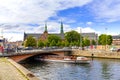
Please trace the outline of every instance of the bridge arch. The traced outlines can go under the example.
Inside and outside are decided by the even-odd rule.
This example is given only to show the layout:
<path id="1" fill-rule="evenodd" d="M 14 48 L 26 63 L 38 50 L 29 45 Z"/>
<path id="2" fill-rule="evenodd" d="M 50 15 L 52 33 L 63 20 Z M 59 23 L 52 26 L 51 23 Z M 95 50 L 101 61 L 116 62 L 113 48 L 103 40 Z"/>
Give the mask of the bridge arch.
<path id="1" fill-rule="evenodd" d="M 27 54 L 26 53 L 24 54 L 20 54 L 9 56 L 10 58 L 17 62 L 19 62 L 32 57 L 43 55 L 47 56 L 48 55 L 62 56 L 64 56 L 66 52 L 64 51 L 53 51 L 49 52 L 44 52 L 40 53 L 42 52 L 35 53 L 35 52 Z M 69 53 L 68 50 L 67 53 Z"/>

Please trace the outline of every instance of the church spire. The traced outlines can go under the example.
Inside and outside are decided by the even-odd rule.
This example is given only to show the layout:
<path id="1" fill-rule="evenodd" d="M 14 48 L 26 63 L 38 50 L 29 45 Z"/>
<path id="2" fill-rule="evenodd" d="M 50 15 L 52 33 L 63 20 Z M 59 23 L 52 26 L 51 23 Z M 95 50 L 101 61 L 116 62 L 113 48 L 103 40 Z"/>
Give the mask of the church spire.
<path id="1" fill-rule="evenodd" d="M 43 32 L 47 32 L 47 23 L 45 21 L 45 31 Z"/>
<path id="2" fill-rule="evenodd" d="M 63 28 L 63 24 L 61 20 L 61 29 L 60 33 L 64 33 Z"/>

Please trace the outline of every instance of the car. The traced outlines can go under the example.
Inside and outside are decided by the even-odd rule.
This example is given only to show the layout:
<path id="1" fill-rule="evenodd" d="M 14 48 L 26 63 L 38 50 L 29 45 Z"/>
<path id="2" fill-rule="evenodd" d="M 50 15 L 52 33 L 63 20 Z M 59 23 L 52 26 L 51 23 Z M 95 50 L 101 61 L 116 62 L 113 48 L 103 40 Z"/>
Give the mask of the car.
<path id="1" fill-rule="evenodd" d="M 33 48 L 31 47 L 28 47 L 24 48 L 24 50 L 33 50 Z"/>
<path id="2" fill-rule="evenodd" d="M 63 47 L 63 49 L 73 49 L 70 47 Z"/>
<path id="3" fill-rule="evenodd" d="M 120 49 L 117 49 L 117 52 L 120 52 Z"/>
<path id="4" fill-rule="evenodd" d="M 110 47 L 110 51 L 114 52 L 117 51 L 117 48 L 113 47 L 111 49 Z"/>

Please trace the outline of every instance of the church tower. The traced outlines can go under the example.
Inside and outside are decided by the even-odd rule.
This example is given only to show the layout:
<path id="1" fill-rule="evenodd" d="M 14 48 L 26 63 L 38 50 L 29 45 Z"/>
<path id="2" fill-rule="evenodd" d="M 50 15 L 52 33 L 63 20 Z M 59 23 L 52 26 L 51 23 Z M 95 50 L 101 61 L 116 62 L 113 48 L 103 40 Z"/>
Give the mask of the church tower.
<path id="1" fill-rule="evenodd" d="M 45 23 L 45 29 L 44 33 L 48 33 L 47 28 L 47 23 Z"/>
<path id="2" fill-rule="evenodd" d="M 44 41 L 47 40 L 48 34 L 47 27 L 47 23 L 45 23 L 45 28 L 44 33 L 40 35 L 40 40 Z"/>
<path id="3" fill-rule="evenodd" d="M 63 24 L 61 20 L 61 28 L 60 33 L 63 34 L 64 33 L 63 28 Z"/>
<path id="4" fill-rule="evenodd" d="M 63 41 L 64 39 L 64 35 L 63 24 L 61 20 L 61 24 L 60 35 L 62 39 Z"/>

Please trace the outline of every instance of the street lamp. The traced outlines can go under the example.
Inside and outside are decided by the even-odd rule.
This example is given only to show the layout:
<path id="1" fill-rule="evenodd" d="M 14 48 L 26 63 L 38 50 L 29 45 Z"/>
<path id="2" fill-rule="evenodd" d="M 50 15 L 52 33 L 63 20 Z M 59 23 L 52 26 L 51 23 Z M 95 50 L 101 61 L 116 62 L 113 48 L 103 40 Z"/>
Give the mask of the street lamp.
<path id="1" fill-rule="evenodd" d="M 80 27 L 80 46 L 82 50 L 82 33 L 81 35 L 82 31 Z"/>
<path id="2" fill-rule="evenodd" d="M 107 47 L 107 28 L 105 28 L 106 32 L 106 40 L 105 43 L 106 41 L 105 48 L 106 51 Z"/>

